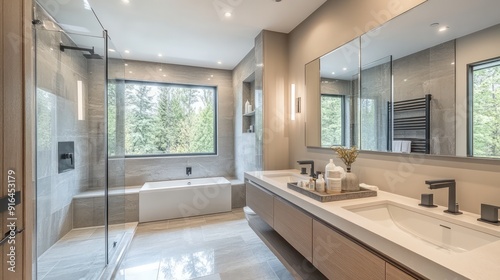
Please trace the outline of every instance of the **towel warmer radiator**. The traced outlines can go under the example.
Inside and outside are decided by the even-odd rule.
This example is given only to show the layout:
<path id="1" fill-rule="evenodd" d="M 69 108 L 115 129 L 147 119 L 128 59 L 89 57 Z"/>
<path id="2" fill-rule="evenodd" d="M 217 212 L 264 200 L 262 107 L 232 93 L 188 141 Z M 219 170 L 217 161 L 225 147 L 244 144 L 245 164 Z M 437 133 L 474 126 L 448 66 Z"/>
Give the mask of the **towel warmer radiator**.
<path id="1" fill-rule="evenodd" d="M 430 154 L 430 108 L 431 94 L 426 94 L 423 98 L 418 98 L 392 102 L 388 101 L 388 138 L 387 147 L 388 151 L 392 151 L 392 141 L 395 140 L 411 141 L 411 152 Z M 403 134 L 408 131 L 418 131 L 423 131 L 424 136 L 423 138 L 411 137 L 407 137 Z M 393 139 L 393 134 L 398 131 L 398 137 Z M 416 111 L 410 116 L 408 116 L 411 111 Z"/>

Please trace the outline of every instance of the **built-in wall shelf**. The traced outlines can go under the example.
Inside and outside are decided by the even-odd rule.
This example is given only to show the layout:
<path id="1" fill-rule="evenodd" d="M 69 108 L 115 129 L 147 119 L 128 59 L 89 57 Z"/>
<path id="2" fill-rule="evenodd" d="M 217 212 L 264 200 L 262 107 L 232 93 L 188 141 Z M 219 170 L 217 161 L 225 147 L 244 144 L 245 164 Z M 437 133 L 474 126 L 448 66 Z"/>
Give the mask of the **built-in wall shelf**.
<path id="1" fill-rule="evenodd" d="M 245 117 L 251 117 L 255 116 L 255 111 L 250 112 L 242 115 Z"/>
<path id="2" fill-rule="evenodd" d="M 253 73 L 243 81 L 242 90 L 242 133 L 251 133 L 255 132 L 255 74 Z M 246 102 L 248 101 L 252 107 L 250 112 L 246 107 Z"/>

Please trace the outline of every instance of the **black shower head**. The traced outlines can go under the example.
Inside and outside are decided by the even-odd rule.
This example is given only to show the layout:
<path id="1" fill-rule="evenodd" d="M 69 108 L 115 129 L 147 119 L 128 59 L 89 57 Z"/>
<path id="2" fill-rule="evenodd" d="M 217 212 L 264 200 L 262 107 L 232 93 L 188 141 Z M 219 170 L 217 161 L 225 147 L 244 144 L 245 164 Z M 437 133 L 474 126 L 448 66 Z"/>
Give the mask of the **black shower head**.
<path id="1" fill-rule="evenodd" d="M 91 53 L 89 54 L 83 54 L 84 57 L 88 59 L 102 59 L 102 58 L 99 54 Z"/>
<path id="2" fill-rule="evenodd" d="M 68 46 L 61 44 L 60 45 L 60 50 L 64 52 L 67 49 L 85 51 L 90 53 L 88 54 L 83 54 L 84 57 L 88 59 L 101 59 L 103 58 L 99 55 L 94 53 L 94 47 L 90 48 L 85 48 L 72 46 Z"/>

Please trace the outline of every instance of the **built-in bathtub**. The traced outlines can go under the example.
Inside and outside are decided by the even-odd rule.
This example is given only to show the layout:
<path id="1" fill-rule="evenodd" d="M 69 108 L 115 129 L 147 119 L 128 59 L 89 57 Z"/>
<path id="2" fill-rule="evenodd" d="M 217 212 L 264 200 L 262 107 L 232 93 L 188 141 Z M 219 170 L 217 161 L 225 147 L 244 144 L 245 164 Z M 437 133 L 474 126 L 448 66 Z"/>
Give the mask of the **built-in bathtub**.
<path id="1" fill-rule="evenodd" d="M 213 178 L 203 178 L 183 180 L 152 182 L 148 182 L 143 185 L 139 192 L 139 222 L 145 222 L 186 217 L 216 213 L 231 211 L 231 183 L 226 179 L 222 177 L 215 177 Z"/>

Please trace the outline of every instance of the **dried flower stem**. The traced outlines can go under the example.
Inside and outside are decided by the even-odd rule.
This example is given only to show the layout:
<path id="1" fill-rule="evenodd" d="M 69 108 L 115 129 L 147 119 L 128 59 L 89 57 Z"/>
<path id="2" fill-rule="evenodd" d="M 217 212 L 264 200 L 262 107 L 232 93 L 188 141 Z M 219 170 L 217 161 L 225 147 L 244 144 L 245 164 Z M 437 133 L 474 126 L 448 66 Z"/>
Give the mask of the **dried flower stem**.
<path id="1" fill-rule="evenodd" d="M 346 166 L 346 167 L 350 167 L 352 163 L 354 163 L 359 153 L 359 150 L 355 147 L 357 146 L 352 146 L 351 148 L 343 147 L 331 147 L 337 154 L 338 156 L 343 162 Z"/>

